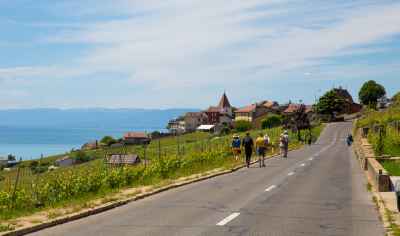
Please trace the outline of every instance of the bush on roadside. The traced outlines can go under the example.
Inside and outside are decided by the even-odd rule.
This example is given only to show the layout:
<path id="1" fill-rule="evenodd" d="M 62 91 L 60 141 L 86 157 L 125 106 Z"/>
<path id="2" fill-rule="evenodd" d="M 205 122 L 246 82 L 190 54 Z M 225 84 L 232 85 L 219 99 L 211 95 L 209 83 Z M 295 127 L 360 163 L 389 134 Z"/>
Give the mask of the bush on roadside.
<path id="1" fill-rule="evenodd" d="M 343 116 L 341 117 L 337 117 L 332 120 L 334 122 L 340 122 L 344 121 L 344 117 Z"/>
<path id="2" fill-rule="evenodd" d="M 221 133 L 225 134 L 229 134 L 230 130 L 228 127 L 224 127 L 221 129 Z"/>

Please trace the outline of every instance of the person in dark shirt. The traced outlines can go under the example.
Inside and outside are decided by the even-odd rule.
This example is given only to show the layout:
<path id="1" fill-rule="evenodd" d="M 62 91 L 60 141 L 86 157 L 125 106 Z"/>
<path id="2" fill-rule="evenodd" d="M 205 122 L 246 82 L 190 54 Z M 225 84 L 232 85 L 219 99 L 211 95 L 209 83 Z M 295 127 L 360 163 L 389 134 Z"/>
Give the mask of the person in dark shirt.
<path id="1" fill-rule="evenodd" d="M 251 160 L 251 155 L 253 151 L 254 147 L 254 143 L 252 138 L 249 135 L 249 131 L 246 132 L 246 137 L 243 138 L 242 145 L 245 149 L 246 159 L 247 166 L 249 169 L 250 158 Z"/>

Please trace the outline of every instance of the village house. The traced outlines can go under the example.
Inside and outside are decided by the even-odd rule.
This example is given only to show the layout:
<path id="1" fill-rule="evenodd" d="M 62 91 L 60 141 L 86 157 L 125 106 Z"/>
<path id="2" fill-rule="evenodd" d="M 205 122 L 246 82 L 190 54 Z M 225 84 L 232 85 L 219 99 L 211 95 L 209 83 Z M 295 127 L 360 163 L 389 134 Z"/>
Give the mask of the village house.
<path id="1" fill-rule="evenodd" d="M 5 164 L 7 164 L 9 160 L 7 158 L 1 157 L 0 158 L 0 165 Z"/>
<path id="2" fill-rule="evenodd" d="M 292 114 L 299 106 L 300 108 L 300 104 L 289 104 L 289 105 L 283 112 L 286 114 Z M 315 114 L 314 107 L 313 105 L 307 105 L 301 104 L 305 106 L 306 106 L 306 110 L 305 112 L 309 117 L 310 121 L 312 117 Z"/>
<path id="3" fill-rule="evenodd" d="M 256 103 L 243 108 L 239 109 L 235 111 L 235 121 L 242 120 L 252 121 L 253 115 L 254 112 L 255 114 L 255 109 L 257 105 L 259 107 L 267 103 L 266 101 L 262 101 L 257 103 Z"/>
<path id="4" fill-rule="evenodd" d="M 225 91 L 219 103 L 218 107 L 214 107 L 210 106 L 210 107 L 202 111 L 204 113 L 208 116 L 208 119 L 209 125 L 217 124 L 221 124 L 223 126 L 231 126 L 233 125 L 232 116 L 232 108 L 225 93 Z"/>
<path id="5" fill-rule="evenodd" d="M 351 114 L 359 112 L 362 108 L 362 105 L 359 104 L 354 102 L 351 95 L 350 94 L 347 90 L 348 89 L 343 89 L 342 86 L 339 86 L 339 89 L 333 88 L 332 91 L 336 93 L 345 101 L 345 105 L 342 109 L 341 114 Z"/>
<path id="6" fill-rule="evenodd" d="M 147 145 L 149 142 L 147 137 L 147 133 L 126 132 L 125 132 L 124 133 L 123 138 L 125 139 L 124 144 L 124 146 L 139 145 Z"/>
<path id="7" fill-rule="evenodd" d="M 196 128 L 204 124 L 208 124 L 209 120 L 207 115 L 205 113 L 201 112 L 188 112 L 178 117 L 180 118 L 179 119 L 179 124 L 178 133 L 192 132 L 197 130 L 196 129 Z"/>
<path id="8" fill-rule="evenodd" d="M 169 131 L 170 133 L 174 133 L 174 134 L 178 133 L 179 125 L 179 117 L 174 117 L 176 118 L 172 118 L 169 122 L 168 125 L 169 123 Z"/>
<path id="9" fill-rule="evenodd" d="M 253 122 L 251 121 L 255 118 L 265 113 L 264 117 L 265 119 L 270 111 L 269 115 L 274 114 L 279 114 L 282 112 L 278 109 L 281 107 L 276 101 L 272 102 L 262 101 L 257 103 L 256 103 L 240 109 L 235 111 L 235 121 L 240 120 L 245 120 Z"/>
<path id="10" fill-rule="evenodd" d="M 282 113 L 277 109 L 275 109 L 271 107 L 265 106 L 260 107 L 256 106 L 255 108 L 254 117 L 252 118 L 253 128 L 255 130 L 260 130 L 261 126 L 261 121 L 266 118 L 272 115 L 279 115 Z"/>

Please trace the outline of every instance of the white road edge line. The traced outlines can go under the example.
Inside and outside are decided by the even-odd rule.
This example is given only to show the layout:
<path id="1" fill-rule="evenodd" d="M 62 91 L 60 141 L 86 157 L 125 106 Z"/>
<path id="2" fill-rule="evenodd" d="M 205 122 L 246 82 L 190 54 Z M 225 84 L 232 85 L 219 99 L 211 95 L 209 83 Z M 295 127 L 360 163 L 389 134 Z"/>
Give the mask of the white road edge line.
<path id="1" fill-rule="evenodd" d="M 270 191 L 277 187 L 278 186 L 274 185 L 270 187 L 265 190 L 266 191 Z"/>
<path id="2" fill-rule="evenodd" d="M 215 225 L 223 226 L 224 225 L 235 218 L 241 214 L 242 213 L 234 213 L 232 214 L 220 222 Z"/>
<path id="3" fill-rule="evenodd" d="M 294 172 L 292 172 L 287 175 L 290 176 L 294 174 Z"/>
<path id="4" fill-rule="evenodd" d="M 300 166 L 305 166 L 307 164 L 303 164 Z"/>

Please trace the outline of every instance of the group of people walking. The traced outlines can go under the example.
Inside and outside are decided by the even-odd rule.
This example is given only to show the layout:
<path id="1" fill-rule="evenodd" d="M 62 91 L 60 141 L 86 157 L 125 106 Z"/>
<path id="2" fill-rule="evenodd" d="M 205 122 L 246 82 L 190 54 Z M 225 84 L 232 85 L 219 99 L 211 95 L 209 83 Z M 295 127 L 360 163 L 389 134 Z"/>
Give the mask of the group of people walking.
<path id="1" fill-rule="evenodd" d="M 245 137 L 241 141 L 236 133 L 234 136 L 231 145 L 231 149 L 233 150 L 235 162 L 237 162 L 237 160 L 244 148 L 246 159 L 247 167 L 249 168 L 251 156 L 253 151 L 257 151 L 258 160 L 259 164 L 259 167 L 265 167 L 265 158 L 269 149 L 269 145 L 270 139 L 267 134 L 264 137 L 263 133 L 259 133 L 259 137 L 254 142 L 252 137 L 250 136 L 248 130 Z M 281 152 L 281 157 L 287 157 L 288 146 L 291 142 L 288 135 L 288 131 L 285 131 L 285 135 L 281 134 L 279 145 Z"/>

